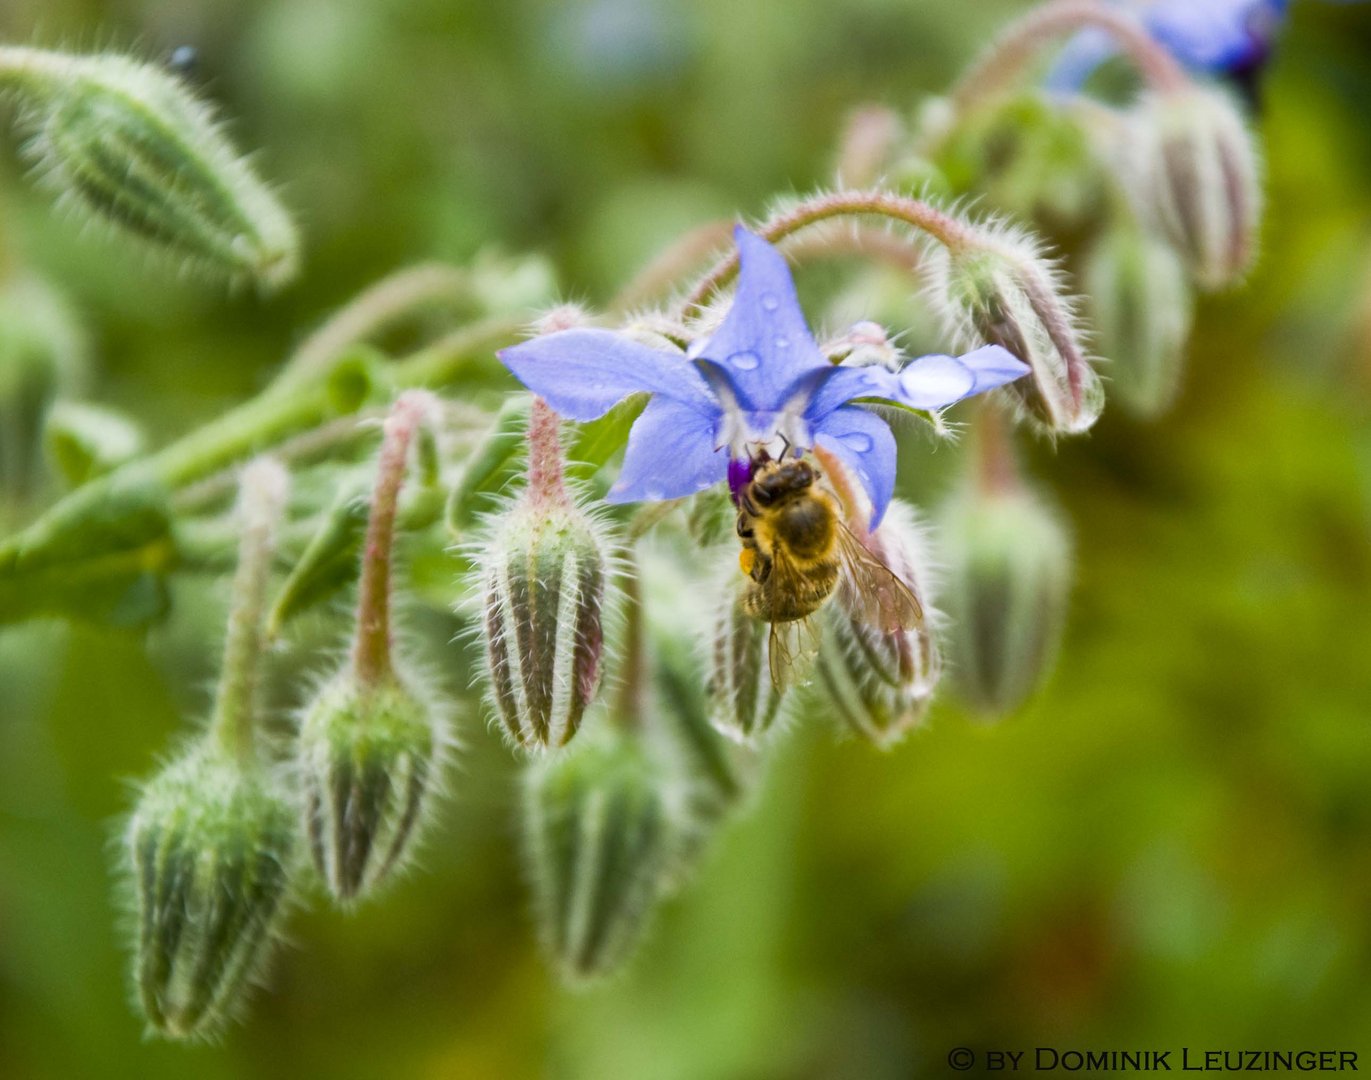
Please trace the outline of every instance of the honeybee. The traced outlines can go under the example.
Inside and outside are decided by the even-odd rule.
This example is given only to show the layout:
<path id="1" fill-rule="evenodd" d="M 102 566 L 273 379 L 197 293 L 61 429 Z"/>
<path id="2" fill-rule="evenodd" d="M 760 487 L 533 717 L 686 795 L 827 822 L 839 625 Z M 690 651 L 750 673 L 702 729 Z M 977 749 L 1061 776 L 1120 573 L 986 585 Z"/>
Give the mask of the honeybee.
<path id="1" fill-rule="evenodd" d="M 772 459 L 764 455 L 755 461 L 752 478 L 737 492 L 737 533 L 741 541 L 740 566 L 749 579 L 741 600 L 744 611 L 770 624 L 769 661 L 773 685 L 783 687 L 795 659 L 794 629 L 806 629 L 806 621 L 843 585 L 845 603 L 868 623 L 888 634 L 919 626 L 923 619 L 922 605 L 911 589 L 849 530 L 819 467 L 800 457 Z"/>

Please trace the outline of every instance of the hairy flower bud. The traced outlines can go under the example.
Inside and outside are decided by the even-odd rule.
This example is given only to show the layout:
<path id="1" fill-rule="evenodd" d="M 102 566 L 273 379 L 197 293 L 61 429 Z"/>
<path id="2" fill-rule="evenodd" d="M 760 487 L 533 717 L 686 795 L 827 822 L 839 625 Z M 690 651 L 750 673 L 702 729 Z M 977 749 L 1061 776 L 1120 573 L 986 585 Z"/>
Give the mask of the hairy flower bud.
<path id="1" fill-rule="evenodd" d="M 311 855 L 316 867 L 334 898 L 344 902 L 358 899 L 403 866 L 435 785 L 443 740 L 434 709 L 393 672 L 374 685 L 360 682 L 349 666 L 328 682 L 305 711 L 301 723 L 297 754 L 305 802 L 305 818 Z"/>
<path id="2" fill-rule="evenodd" d="M 859 735 L 883 749 L 893 746 L 924 719 L 941 672 L 941 657 L 933 635 L 932 610 L 927 587 L 928 560 L 923 539 L 912 511 L 902 503 L 892 503 L 872 542 L 879 558 L 914 592 L 924 613 L 923 623 L 888 635 L 845 607 L 841 596 L 824 611 L 824 639 L 816 664 L 820 682 L 836 714 Z"/>
<path id="3" fill-rule="evenodd" d="M 483 547 L 483 631 L 490 700 L 510 736 L 523 748 L 563 746 L 572 739 L 599 687 L 603 639 L 602 612 L 608 567 L 607 546 L 595 522 L 570 502 L 550 503 L 522 498 L 497 521 L 493 533 Z"/>
<path id="4" fill-rule="evenodd" d="M 783 695 L 773 683 L 769 668 L 769 624 L 745 612 L 742 606 L 741 574 L 730 577 L 720 598 L 712 623 L 708 643 L 710 667 L 707 688 L 711 721 L 720 732 L 740 741 L 749 740 L 765 733 L 779 716 Z"/>
<path id="5" fill-rule="evenodd" d="M 1254 141 L 1234 103 L 1220 91 L 1190 83 L 1185 89 L 1151 96 L 1138 107 L 1135 169 L 1144 202 L 1186 262 L 1196 282 L 1205 289 L 1222 289 L 1240 282 L 1255 258 L 1261 199 L 1258 162 Z"/>
<path id="6" fill-rule="evenodd" d="M 1056 229 L 1077 228 L 1098 209 L 1102 189 L 1100 172 L 1090 140 L 1073 110 L 1063 107 L 1060 98 L 1037 89 L 983 103 L 964 117 L 940 147 L 936 159 L 948 176 L 960 181 L 959 196 L 972 187 L 999 211 L 1049 224 Z"/>
<path id="7" fill-rule="evenodd" d="M 637 733 L 608 728 L 585 737 L 565 753 L 543 758 L 532 766 L 524 798 L 525 845 L 542 941 L 566 982 L 573 984 L 609 974 L 625 962 L 640 939 L 671 863 L 671 834 L 657 769 Z"/>
<path id="8" fill-rule="evenodd" d="M 1170 406 L 1179 388 L 1193 307 L 1191 290 L 1182 263 L 1172 246 L 1133 224 L 1120 224 L 1106 231 L 1088 255 L 1081 275 L 1101 353 L 1110 358 L 1110 391 L 1131 413 L 1147 418 L 1158 416 Z"/>
<path id="9" fill-rule="evenodd" d="M 15 95 L 34 134 L 27 147 L 42 181 L 67 203 L 210 270 L 231 276 L 246 275 L 271 288 L 290 280 L 297 270 L 298 242 L 294 226 L 282 206 L 225 137 L 210 108 L 196 98 L 178 78 L 154 66 L 113 54 L 78 56 L 12 46 L 0 52 L 0 85 Z"/>
<path id="10" fill-rule="evenodd" d="M 1016 483 L 997 491 L 982 487 L 961 492 L 945 505 L 939 525 L 947 568 L 946 605 L 951 623 L 951 659 L 959 690 L 971 705 L 988 714 L 1004 714 L 1017 708 L 1037 686 L 1051 666 L 1063 626 L 1070 581 L 1070 540 L 1057 515 L 1034 494 Z"/>
<path id="11" fill-rule="evenodd" d="M 81 402 L 60 401 L 50 411 L 45 425 L 44 440 L 48 455 L 64 478 L 71 486 L 78 486 L 138 456 L 145 447 L 144 433 L 140 427 L 124 414 L 108 408 Z"/>
<path id="12" fill-rule="evenodd" d="M 158 1033 L 175 1039 L 216 1035 L 240 1005 L 250 983 L 265 963 L 286 904 L 296 835 L 296 814 L 265 774 L 222 755 L 207 741 L 168 766 L 144 788 L 126 835 L 136 905 L 138 942 L 135 969 L 138 998 L 149 1024 Z"/>
<path id="13" fill-rule="evenodd" d="M 1005 391 L 1018 400 L 1030 418 L 1049 433 L 1079 433 L 1093 426 L 1103 407 L 1105 390 L 1086 357 L 1070 302 L 1060 294 L 1056 267 L 1041 256 L 1035 243 L 1024 234 L 1008 228 L 983 229 L 978 241 L 952 250 L 935 250 L 930 261 L 932 296 L 952 329 L 963 344 L 997 343 L 1030 366 L 1031 376 L 1009 383 Z"/>

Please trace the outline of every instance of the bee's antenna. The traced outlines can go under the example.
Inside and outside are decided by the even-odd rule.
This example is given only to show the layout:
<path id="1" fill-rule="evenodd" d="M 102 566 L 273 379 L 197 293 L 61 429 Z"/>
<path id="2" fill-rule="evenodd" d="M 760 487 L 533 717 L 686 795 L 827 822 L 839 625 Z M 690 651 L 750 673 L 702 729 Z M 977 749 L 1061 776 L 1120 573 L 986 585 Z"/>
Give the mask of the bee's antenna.
<path id="1" fill-rule="evenodd" d="M 783 444 L 783 448 L 777 459 L 778 462 L 784 460 L 786 454 L 792 451 L 792 445 L 789 439 L 782 433 L 777 433 Z M 791 456 L 798 456 L 793 454 Z"/>

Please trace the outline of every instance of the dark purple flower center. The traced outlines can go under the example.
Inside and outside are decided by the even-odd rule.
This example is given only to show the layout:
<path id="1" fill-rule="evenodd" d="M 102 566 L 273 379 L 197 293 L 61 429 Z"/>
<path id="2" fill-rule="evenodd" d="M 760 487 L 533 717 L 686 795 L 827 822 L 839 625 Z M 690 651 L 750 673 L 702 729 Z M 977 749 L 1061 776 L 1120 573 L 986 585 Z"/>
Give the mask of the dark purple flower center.
<path id="1" fill-rule="evenodd" d="M 727 471 L 727 479 L 731 497 L 736 505 L 740 493 L 750 482 L 754 473 L 754 463 L 749 459 L 730 458 Z"/>

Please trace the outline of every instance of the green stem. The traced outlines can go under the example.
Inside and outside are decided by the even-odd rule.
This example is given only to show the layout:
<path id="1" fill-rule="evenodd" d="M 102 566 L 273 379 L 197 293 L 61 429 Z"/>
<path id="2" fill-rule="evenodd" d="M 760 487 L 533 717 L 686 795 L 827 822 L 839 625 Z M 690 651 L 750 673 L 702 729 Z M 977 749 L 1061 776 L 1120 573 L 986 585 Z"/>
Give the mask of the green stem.
<path id="1" fill-rule="evenodd" d="M 225 753 L 246 765 L 253 761 L 254 747 L 253 734 L 261 657 L 263 649 L 267 592 L 280 524 L 284 515 L 290 477 L 279 463 L 267 458 L 250 464 L 243 472 L 239 509 L 242 533 L 239 562 L 234 576 L 223 665 L 210 724 L 211 737 Z"/>
<path id="2" fill-rule="evenodd" d="M 1013 491 L 1020 486 L 1018 465 L 1011 431 L 1002 406 L 987 397 L 979 402 L 975 423 L 972 449 L 974 478 L 979 491 L 989 496 L 1002 495 Z"/>
<path id="3" fill-rule="evenodd" d="M 277 385 L 297 386 L 327 371 L 350 346 L 370 338 L 421 309 L 440 303 L 473 302 L 472 276 L 466 271 L 435 262 L 402 270 L 372 285 L 328 320 L 299 347 L 278 376 Z"/>
<path id="4" fill-rule="evenodd" d="M 612 720 L 624 731 L 635 731 L 641 728 L 648 709 L 648 661 L 641 593 L 636 560 L 631 553 L 625 555 L 627 565 L 621 577 L 621 591 L 624 610 L 622 664 L 616 706 L 611 712 Z"/>
<path id="5" fill-rule="evenodd" d="M 133 461 L 83 486 L 53 506 L 27 530 L 0 543 L 0 572 L 28 549 L 51 541 L 53 537 L 84 529 L 90 518 L 122 487 L 136 479 L 175 491 L 257 454 L 270 451 L 283 442 L 325 424 L 340 414 L 355 414 L 366 402 L 340 411 L 327 386 L 328 371 L 313 384 L 271 389 L 144 459 Z M 511 316 L 487 320 L 447 337 L 386 369 L 389 382 L 397 389 L 437 387 L 457 380 L 476 363 L 484 363 L 494 349 L 517 340 L 525 320 Z"/>

